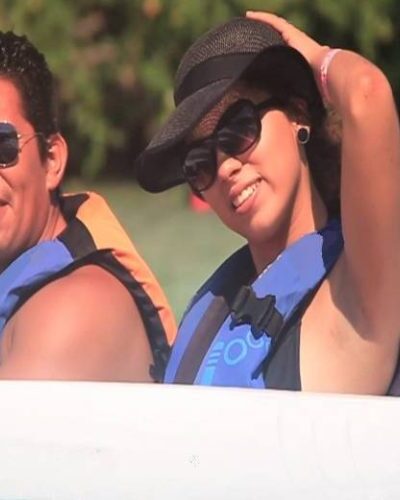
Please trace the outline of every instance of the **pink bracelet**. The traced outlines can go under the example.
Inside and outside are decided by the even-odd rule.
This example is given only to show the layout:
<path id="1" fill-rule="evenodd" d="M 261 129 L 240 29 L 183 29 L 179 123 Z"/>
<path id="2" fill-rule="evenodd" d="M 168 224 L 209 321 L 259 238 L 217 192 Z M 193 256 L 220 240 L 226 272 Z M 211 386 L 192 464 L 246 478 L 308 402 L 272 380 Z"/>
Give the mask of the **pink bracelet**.
<path id="1" fill-rule="evenodd" d="M 330 103 L 330 99 L 327 82 L 327 75 L 329 67 L 333 59 L 342 49 L 337 48 L 335 49 L 329 49 L 325 55 L 320 66 L 319 74 L 320 80 L 321 93 L 323 98 L 325 102 Z"/>

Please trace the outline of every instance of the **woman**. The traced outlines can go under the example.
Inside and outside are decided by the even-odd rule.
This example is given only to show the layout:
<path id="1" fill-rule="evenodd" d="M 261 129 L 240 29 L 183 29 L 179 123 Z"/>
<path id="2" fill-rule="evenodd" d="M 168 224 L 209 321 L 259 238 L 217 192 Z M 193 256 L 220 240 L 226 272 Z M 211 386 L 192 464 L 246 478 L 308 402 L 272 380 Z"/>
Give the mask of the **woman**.
<path id="1" fill-rule="evenodd" d="M 201 36 L 184 55 L 176 76 L 175 97 L 177 109 L 143 153 L 138 164 L 138 180 L 144 188 L 155 193 L 185 181 L 211 206 L 223 223 L 246 238 L 249 245 L 227 260 L 197 293 L 185 314 L 167 371 L 166 382 L 175 382 L 369 394 L 387 394 L 396 368 L 400 327 L 398 305 L 400 294 L 400 223 L 400 136 L 398 119 L 390 85 L 378 68 L 358 54 L 321 45 L 283 19 L 268 13 L 248 13 L 248 17 L 235 19 Z M 341 144 L 337 144 L 329 128 L 326 108 L 332 109 L 341 121 Z"/>

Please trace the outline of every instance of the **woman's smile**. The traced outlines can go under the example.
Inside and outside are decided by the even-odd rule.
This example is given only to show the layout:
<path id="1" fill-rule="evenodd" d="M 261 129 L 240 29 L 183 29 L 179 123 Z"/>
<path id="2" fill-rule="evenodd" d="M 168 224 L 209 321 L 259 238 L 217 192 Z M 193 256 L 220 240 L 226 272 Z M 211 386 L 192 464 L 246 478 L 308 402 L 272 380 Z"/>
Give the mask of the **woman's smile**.
<path id="1" fill-rule="evenodd" d="M 257 190 L 261 181 L 258 179 L 253 183 L 247 186 L 238 193 L 240 194 L 235 195 L 232 199 L 232 205 L 235 210 L 237 210 L 238 209 L 244 205 L 246 201 L 253 197 Z"/>

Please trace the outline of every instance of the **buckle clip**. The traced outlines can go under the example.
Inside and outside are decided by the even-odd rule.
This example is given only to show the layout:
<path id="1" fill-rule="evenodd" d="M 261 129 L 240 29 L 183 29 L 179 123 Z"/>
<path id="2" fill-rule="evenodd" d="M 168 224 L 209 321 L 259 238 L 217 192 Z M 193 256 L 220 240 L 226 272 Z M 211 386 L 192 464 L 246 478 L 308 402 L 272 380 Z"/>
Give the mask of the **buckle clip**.
<path id="1" fill-rule="evenodd" d="M 239 290 L 233 302 L 231 309 L 231 313 L 234 323 L 232 327 L 242 324 L 249 324 L 255 337 L 258 338 L 264 333 L 271 337 L 277 336 L 283 325 L 283 317 L 275 306 L 277 298 L 273 295 L 268 295 L 262 298 L 258 298 L 250 286 L 242 286 Z"/>

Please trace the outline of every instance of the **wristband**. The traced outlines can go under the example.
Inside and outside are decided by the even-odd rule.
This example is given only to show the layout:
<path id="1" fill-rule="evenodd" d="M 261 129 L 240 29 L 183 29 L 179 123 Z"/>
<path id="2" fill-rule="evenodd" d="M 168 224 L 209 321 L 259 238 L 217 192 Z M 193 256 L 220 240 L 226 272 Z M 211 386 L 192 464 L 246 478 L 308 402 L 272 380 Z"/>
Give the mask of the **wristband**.
<path id="1" fill-rule="evenodd" d="M 329 67 L 333 59 L 342 49 L 337 48 L 335 49 L 329 49 L 325 55 L 320 66 L 319 74 L 320 80 L 321 93 L 324 101 L 330 104 L 330 99 L 327 82 L 327 76 Z"/>

